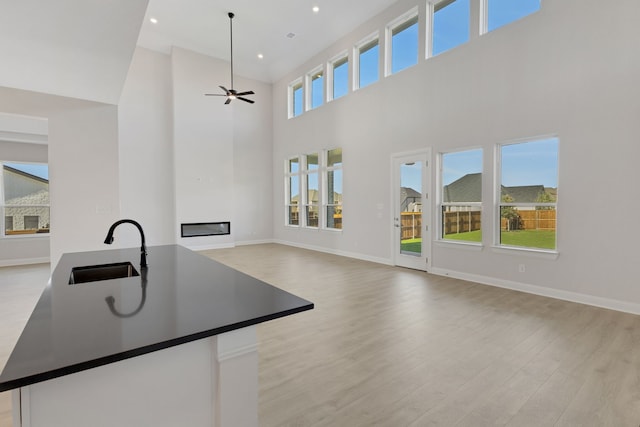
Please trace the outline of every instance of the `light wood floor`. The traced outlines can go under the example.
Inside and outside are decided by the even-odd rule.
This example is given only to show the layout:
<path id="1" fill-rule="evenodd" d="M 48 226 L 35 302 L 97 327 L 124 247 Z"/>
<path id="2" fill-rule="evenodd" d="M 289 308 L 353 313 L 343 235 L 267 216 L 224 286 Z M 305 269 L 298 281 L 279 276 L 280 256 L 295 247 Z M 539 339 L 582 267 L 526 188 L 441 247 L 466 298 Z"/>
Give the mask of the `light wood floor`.
<path id="1" fill-rule="evenodd" d="M 279 426 L 499 426 L 640 426 L 640 316 L 636 316 L 422 273 L 278 245 L 257 245 L 205 252 L 208 256 L 316 303 L 316 309 L 262 324 L 258 327 L 260 362 L 260 426 Z M 0 270 L 0 358 L 2 366 L 46 281 L 37 276 L 43 272 L 35 267 L 33 280 L 11 280 L 13 274 L 28 276 L 29 267 Z M 0 427 L 8 426 L 8 393 L 0 394 Z M 12 282 L 18 283 L 13 291 L 3 289 Z"/>

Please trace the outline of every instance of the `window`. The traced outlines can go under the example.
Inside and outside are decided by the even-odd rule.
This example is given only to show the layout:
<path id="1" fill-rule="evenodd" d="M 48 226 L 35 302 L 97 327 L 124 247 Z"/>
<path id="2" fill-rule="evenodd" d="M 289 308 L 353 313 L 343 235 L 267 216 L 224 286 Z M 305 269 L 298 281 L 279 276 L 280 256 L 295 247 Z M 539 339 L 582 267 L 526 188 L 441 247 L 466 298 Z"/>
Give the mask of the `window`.
<path id="1" fill-rule="evenodd" d="M 356 84 L 355 88 L 362 88 L 371 84 L 377 81 L 379 77 L 379 42 L 377 34 L 372 38 L 370 38 L 358 45 L 355 50 L 357 61 Z"/>
<path id="2" fill-rule="evenodd" d="M 42 233 L 48 233 L 50 226 L 50 214 L 48 165 L 40 164 L 5 162 L 2 166 L 2 203 L 0 207 L 5 218 L 2 236 Z"/>
<path id="3" fill-rule="evenodd" d="M 319 207 L 319 183 L 318 179 L 319 167 L 319 157 L 317 153 L 304 155 L 305 163 L 305 169 L 303 174 L 304 178 L 304 187 L 305 225 L 308 227 L 318 227 Z"/>
<path id="4" fill-rule="evenodd" d="M 431 55 L 434 56 L 453 48 L 468 41 L 470 34 L 470 0 L 444 0 L 435 5 L 433 10 L 432 27 L 432 51 Z"/>
<path id="5" fill-rule="evenodd" d="M 487 23 L 486 23 L 488 31 L 490 31 L 510 23 L 535 12 L 540 9 L 540 0 L 520 0 L 516 1 L 512 0 L 487 0 Z"/>
<path id="6" fill-rule="evenodd" d="M 547 250 L 556 250 L 556 217 L 557 213 L 558 141 L 556 137 L 526 142 L 501 145 L 498 152 L 499 160 L 500 182 L 498 207 L 499 211 L 498 243 L 503 246 L 508 246 Z"/>
<path id="7" fill-rule="evenodd" d="M 348 90 L 348 58 L 347 54 L 343 54 L 335 60 L 330 63 L 330 67 L 332 80 L 331 99 L 336 99 L 347 94 Z"/>
<path id="8" fill-rule="evenodd" d="M 303 92 L 303 83 L 301 78 L 296 81 L 289 86 L 289 118 L 300 116 L 303 112 L 304 99 Z"/>
<path id="9" fill-rule="evenodd" d="M 300 161 L 300 157 L 291 157 L 286 162 L 285 185 L 285 191 L 286 195 L 285 199 L 286 207 L 286 225 L 298 226 L 300 223 L 299 213 L 300 199 L 300 175 L 301 177 Z"/>
<path id="10" fill-rule="evenodd" d="M 286 225 L 328 230 L 342 230 L 342 190 L 343 186 L 342 169 L 342 149 L 337 148 L 290 158 L 285 161 L 285 185 Z"/>
<path id="11" fill-rule="evenodd" d="M 441 154 L 441 180 L 442 184 L 441 205 L 441 240 L 453 241 L 474 242 L 480 243 L 482 239 L 481 221 L 482 201 L 482 149 L 477 149 L 446 153 Z"/>
<path id="12" fill-rule="evenodd" d="M 308 109 L 313 109 L 317 107 L 322 105 L 324 101 L 324 76 L 322 68 L 320 67 L 307 75 L 308 87 L 309 98 L 308 103 Z"/>
<path id="13" fill-rule="evenodd" d="M 342 175 L 342 148 L 327 150 L 325 177 L 324 182 L 326 182 L 323 200 L 325 201 L 325 207 L 326 217 L 325 226 L 329 229 L 342 229 L 342 197 L 343 191 L 342 186 L 343 182 Z"/>
<path id="14" fill-rule="evenodd" d="M 390 47 L 390 53 L 387 67 L 387 75 L 395 73 L 416 64 L 418 59 L 418 17 L 416 9 L 388 26 L 387 33 L 387 38 L 391 43 L 386 44 Z"/>

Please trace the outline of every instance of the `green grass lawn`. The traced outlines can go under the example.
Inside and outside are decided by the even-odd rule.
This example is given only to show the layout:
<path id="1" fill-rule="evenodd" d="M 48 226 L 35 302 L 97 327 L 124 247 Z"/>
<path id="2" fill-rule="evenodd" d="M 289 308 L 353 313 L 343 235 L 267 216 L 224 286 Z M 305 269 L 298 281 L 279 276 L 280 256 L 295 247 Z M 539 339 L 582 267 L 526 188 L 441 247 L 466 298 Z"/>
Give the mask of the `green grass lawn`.
<path id="1" fill-rule="evenodd" d="M 472 242 L 482 242 L 482 237 L 481 230 L 474 231 L 461 233 L 454 233 L 445 235 L 443 239 L 447 240 L 467 241 Z"/>
<path id="2" fill-rule="evenodd" d="M 501 244 L 504 245 L 544 249 L 555 249 L 556 245 L 555 238 L 555 232 L 548 230 L 518 230 L 514 231 L 501 231 Z M 475 242 L 481 242 L 482 238 L 481 229 L 476 231 L 454 234 L 449 234 L 444 237 L 445 240 L 451 240 Z"/>
<path id="3" fill-rule="evenodd" d="M 421 252 L 421 245 L 422 241 L 421 237 L 416 239 L 410 239 L 402 240 L 401 243 L 401 252 L 410 252 L 420 254 Z"/>
<path id="4" fill-rule="evenodd" d="M 555 231 L 541 230 L 517 230 L 515 231 L 501 231 L 501 245 L 535 248 L 540 249 L 556 249 L 555 235 Z M 473 242 L 481 242 L 483 237 L 480 229 L 472 232 L 449 234 L 444 237 L 445 240 L 451 240 Z M 401 242 L 401 251 L 406 252 L 421 253 L 421 239 L 408 239 Z"/>
<path id="5" fill-rule="evenodd" d="M 501 231 L 501 244 L 505 245 L 526 247 L 544 249 L 556 249 L 556 233 L 552 230 L 517 230 L 515 231 Z"/>

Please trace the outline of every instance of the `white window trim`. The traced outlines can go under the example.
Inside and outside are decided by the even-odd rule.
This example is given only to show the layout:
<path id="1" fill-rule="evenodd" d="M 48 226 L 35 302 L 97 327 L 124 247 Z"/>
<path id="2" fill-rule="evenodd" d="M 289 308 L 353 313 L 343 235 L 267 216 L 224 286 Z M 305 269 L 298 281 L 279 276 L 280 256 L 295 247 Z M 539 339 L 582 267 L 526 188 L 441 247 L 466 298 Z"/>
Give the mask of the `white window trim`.
<path id="1" fill-rule="evenodd" d="M 328 166 L 328 156 L 330 151 L 340 148 L 341 147 L 334 147 L 329 149 L 323 150 L 322 157 L 322 183 L 323 189 L 322 194 L 321 211 L 322 229 L 324 230 L 336 232 L 342 232 L 343 228 L 332 228 L 327 226 L 327 208 L 330 206 L 340 206 L 342 209 L 343 203 L 329 205 L 328 200 L 328 172 L 338 170 L 343 171 L 342 177 L 344 178 L 343 162 L 340 166 Z M 344 187 L 343 189 L 342 196 L 344 195 Z M 344 222 L 342 224 L 344 227 Z"/>
<path id="2" fill-rule="evenodd" d="M 438 153 L 438 173 L 436 178 L 437 188 L 437 203 L 439 218 L 437 224 L 437 237 L 436 242 L 439 242 L 454 245 L 463 245 L 475 247 L 483 247 L 483 242 L 458 241 L 451 239 L 445 239 L 443 235 L 442 210 L 444 206 L 479 206 L 483 218 L 485 199 L 484 195 L 481 196 L 481 202 L 468 202 L 464 203 L 458 202 L 443 202 L 443 197 L 444 181 L 443 177 L 444 161 L 444 155 L 449 154 L 480 150 L 482 154 L 482 172 L 483 187 L 485 178 L 484 167 L 484 155 L 485 151 L 482 146 L 475 146 L 471 147 L 466 147 Z M 481 231 L 483 228 L 484 220 L 481 220 Z"/>
<path id="3" fill-rule="evenodd" d="M 284 206 L 285 204 L 284 220 L 285 226 L 289 227 L 298 228 L 301 226 L 302 217 L 301 213 L 302 187 L 301 179 L 302 171 L 302 156 L 298 155 L 294 156 L 286 157 L 284 166 L 285 170 L 285 175 L 284 177 L 285 181 Z M 298 192 L 300 199 L 298 205 L 298 224 L 289 224 L 289 207 L 293 205 L 290 199 L 290 178 L 293 176 L 298 176 Z M 290 172 L 290 160 L 297 159 L 298 161 L 298 172 Z"/>
<path id="4" fill-rule="evenodd" d="M 322 160 L 321 162 L 322 151 L 317 152 L 313 152 L 302 155 L 302 162 L 301 166 L 302 174 L 301 182 L 302 192 L 302 204 L 301 221 L 304 220 L 301 224 L 302 228 L 311 229 L 320 229 L 321 214 L 320 211 L 322 189 L 320 175 Z M 309 192 L 307 181 L 308 177 L 313 174 L 317 175 L 318 187 L 318 202 L 315 204 L 308 200 L 308 190 Z M 307 209 L 310 206 L 316 206 L 318 209 L 318 226 L 308 226 Z M 318 155 L 318 166 L 316 170 L 311 170 L 308 168 L 307 157 L 310 155 Z"/>
<path id="5" fill-rule="evenodd" d="M 4 220 L 6 209 L 14 207 L 23 207 L 27 206 L 32 207 L 45 207 L 51 209 L 51 204 L 38 204 L 18 206 L 14 205 L 6 205 L 4 195 L 4 184 L 3 165 L 6 163 L 17 163 L 21 164 L 44 165 L 48 166 L 48 162 L 18 161 L 3 161 L 0 161 L 0 216 L 2 217 L 2 221 L 0 224 L 0 239 L 5 239 L 9 240 L 14 239 L 48 239 L 51 234 L 51 230 L 47 233 L 20 234 L 12 235 L 6 235 L 5 224 L 5 220 Z"/>
<path id="6" fill-rule="evenodd" d="M 303 79 L 304 78 L 300 77 L 289 84 L 288 89 L 288 118 L 290 119 L 296 117 L 294 109 L 294 103 L 295 105 L 294 96 L 294 92 L 296 87 L 301 86 L 303 91 L 303 107 L 301 112 L 299 115 L 303 114 L 305 110 L 304 105 L 305 92 Z"/>
<path id="7" fill-rule="evenodd" d="M 384 76 L 387 77 L 393 74 L 392 71 L 392 43 L 393 33 L 396 29 L 412 19 L 417 18 L 419 26 L 418 6 L 415 6 L 410 10 L 387 24 L 385 28 L 385 45 L 386 47 L 384 57 Z"/>
<path id="8" fill-rule="evenodd" d="M 336 63 L 346 59 L 348 68 L 350 62 L 349 55 L 347 49 L 339 54 L 330 59 L 327 63 L 327 70 L 325 78 L 326 86 L 326 99 L 328 103 L 334 100 L 334 83 L 335 81 L 334 76 L 335 68 L 334 66 Z M 348 95 L 349 91 L 349 84 L 347 81 L 347 94 L 343 95 L 344 96 Z M 350 76 L 349 72 L 347 76 Z"/>
<path id="9" fill-rule="evenodd" d="M 556 211 L 556 245 L 555 249 L 550 249 L 527 247 L 504 245 L 500 244 L 501 232 L 501 216 L 500 209 L 503 205 L 502 200 L 502 179 L 501 174 L 502 166 L 501 150 L 503 146 L 534 142 L 542 140 L 554 138 L 558 140 L 558 146 L 561 138 L 556 134 L 548 134 L 531 137 L 517 139 L 496 144 L 494 154 L 494 218 L 493 225 L 494 231 L 492 248 L 495 253 L 519 253 L 533 255 L 549 259 L 556 259 L 559 253 L 558 231 L 557 227 L 558 219 L 557 215 L 558 211 L 558 202 L 552 203 L 505 203 L 506 206 L 520 206 L 524 207 L 547 206 L 554 207 Z M 559 188 L 559 177 L 557 177 L 557 188 Z M 558 164 L 559 166 L 560 154 L 558 151 Z"/>
<path id="10" fill-rule="evenodd" d="M 322 75 L 323 81 L 323 85 L 327 84 L 326 83 L 326 74 L 322 65 L 319 65 L 308 72 L 305 76 L 305 88 L 304 93 L 305 103 L 304 101 L 305 106 L 304 110 L 307 111 L 317 108 L 312 106 L 313 91 L 312 87 L 313 77 L 319 73 Z M 324 105 L 325 101 L 325 87 L 323 87 L 322 91 L 323 100 L 321 105 Z"/>
<path id="11" fill-rule="evenodd" d="M 379 32 L 377 31 L 362 39 L 354 46 L 353 51 L 353 62 L 353 69 L 352 73 L 353 79 L 352 87 L 353 91 L 360 89 L 360 49 L 366 45 L 374 41 L 377 41 L 378 48 L 380 53 L 380 39 Z"/>

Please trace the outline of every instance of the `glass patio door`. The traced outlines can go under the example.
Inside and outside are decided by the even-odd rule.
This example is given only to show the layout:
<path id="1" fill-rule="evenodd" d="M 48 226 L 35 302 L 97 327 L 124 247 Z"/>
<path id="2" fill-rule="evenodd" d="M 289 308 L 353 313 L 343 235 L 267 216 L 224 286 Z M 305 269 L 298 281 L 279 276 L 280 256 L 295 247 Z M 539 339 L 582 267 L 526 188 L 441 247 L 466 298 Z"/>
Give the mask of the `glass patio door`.
<path id="1" fill-rule="evenodd" d="M 430 209 L 428 196 L 429 158 L 429 150 L 407 154 L 393 155 L 394 194 L 393 199 L 394 208 L 393 217 L 394 263 L 398 266 L 427 271 L 429 266 L 430 250 Z"/>

